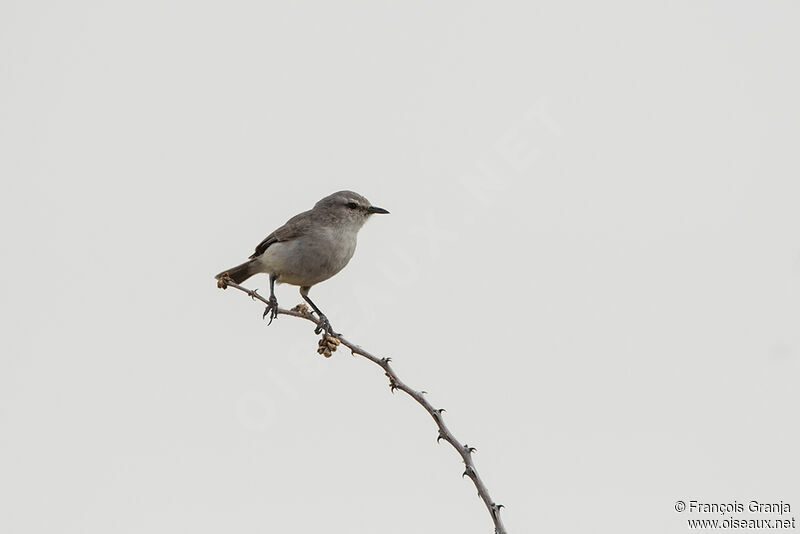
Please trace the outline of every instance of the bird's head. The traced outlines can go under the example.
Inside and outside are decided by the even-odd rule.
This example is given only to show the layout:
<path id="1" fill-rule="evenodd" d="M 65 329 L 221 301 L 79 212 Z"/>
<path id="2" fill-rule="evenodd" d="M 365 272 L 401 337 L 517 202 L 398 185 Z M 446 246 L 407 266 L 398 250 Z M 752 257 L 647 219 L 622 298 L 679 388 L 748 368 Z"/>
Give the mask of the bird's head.
<path id="1" fill-rule="evenodd" d="M 374 206 L 364 197 L 352 191 L 339 191 L 321 200 L 314 205 L 314 210 L 322 212 L 338 220 L 345 221 L 356 225 L 360 228 L 372 214 L 388 214 L 388 210 Z"/>

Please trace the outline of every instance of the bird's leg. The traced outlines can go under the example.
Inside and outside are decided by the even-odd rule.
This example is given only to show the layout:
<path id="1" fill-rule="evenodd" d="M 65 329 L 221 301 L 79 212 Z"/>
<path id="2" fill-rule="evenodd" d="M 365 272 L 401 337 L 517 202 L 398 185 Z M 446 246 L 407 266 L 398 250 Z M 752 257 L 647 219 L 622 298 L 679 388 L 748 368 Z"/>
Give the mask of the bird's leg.
<path id="1" fill-rule="evenodd" d="M 274 291 L 274 285 L 277 277 L 271 273 L 269 277 L 270 281 L 270 293 L 269 302 L 263 314 L 262 318 L 266 318 L 268 314 L 270 317 L 268 324 L 269 327 L 273 319 L 277 317 L 278 313 L 278 303 Z"/>
<path id="2" fill-rule="evenodd" d="M 327 318 L 308 296 L 308 294 L 310 287 L 304 286 L 300 288 L 300 294 L 319 316 L 319 322 L 314 331 L 316 335 L 324 332 L 325 335 L 330 335 L 337 336 L 340 334 L 333 330 Z"/>

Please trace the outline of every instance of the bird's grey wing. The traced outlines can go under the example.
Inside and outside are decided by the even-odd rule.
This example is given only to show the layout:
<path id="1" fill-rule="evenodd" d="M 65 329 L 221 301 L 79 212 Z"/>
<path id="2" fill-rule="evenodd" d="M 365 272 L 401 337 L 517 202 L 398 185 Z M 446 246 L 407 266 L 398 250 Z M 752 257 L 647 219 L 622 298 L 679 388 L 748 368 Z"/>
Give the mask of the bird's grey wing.
<path id="1" fill-rule="evenodd" d="M 282 226 L 270 234 L 256 246 L 255 251 L 250 257 L 251 260 L 262 254 L 274 243 L 292 240 L 302 235 L 310 225 L 311 217 L 311 211 L 306 211 L 295 216 L 290 219 Z"/>

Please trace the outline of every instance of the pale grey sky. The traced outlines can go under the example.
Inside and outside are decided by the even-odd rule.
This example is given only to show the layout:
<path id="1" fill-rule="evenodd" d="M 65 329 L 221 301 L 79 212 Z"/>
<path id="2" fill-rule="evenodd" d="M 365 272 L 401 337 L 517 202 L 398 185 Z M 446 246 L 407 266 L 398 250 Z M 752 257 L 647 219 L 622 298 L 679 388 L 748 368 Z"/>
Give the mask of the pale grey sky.
<path id="1" fill-rule="evenodd" d="M 788 501 L 799 516 L 800 238 L 798 8 L 797 2 L 159 2 L 3 1 L 0 5 L 0 215 L 3 255 L 0 355 L 0 531 L 11 533 L 172 533 L 183 532 L 489 533 L 492 526 L 453 449 L 439 443 L 430 417 L 402 394 L 391 395 L 380 369 L 343 351 L 321 359 L 310 324 L 281 316 L 267 329 L 259 306 L 238 292 L 217 290 L 212 275 L 246 258 L 261 239 L 290 216 L 338 189 L 354 189 L 393 214 L 368 222 L 351 265 L 311 293 L 338 329 L 370 351 L 393 358 L 397 372 L 413 387 L 427 390 L 457 437 L 477 447 L 477 467 L 502 510 L 509 533 L 688 533 L 685 514 L 674 512 L 675 501 Z M 296 287 L 280 286 L 282 306 L 300 302 Z M 249 285 L 267 289 L 266 276 Z"/>

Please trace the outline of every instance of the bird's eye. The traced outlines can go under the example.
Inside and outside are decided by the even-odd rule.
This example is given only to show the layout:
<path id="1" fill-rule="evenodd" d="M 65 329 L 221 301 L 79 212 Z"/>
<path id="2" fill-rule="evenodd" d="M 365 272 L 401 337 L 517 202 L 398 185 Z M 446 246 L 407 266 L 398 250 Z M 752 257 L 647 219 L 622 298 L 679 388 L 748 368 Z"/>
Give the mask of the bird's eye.
<path id="1" fill-rule="evenodd" d="M 355 209 L 358 208 L 358 204 L 355 202 L 348 202 L 347 207 L 351 209 Z"/>

